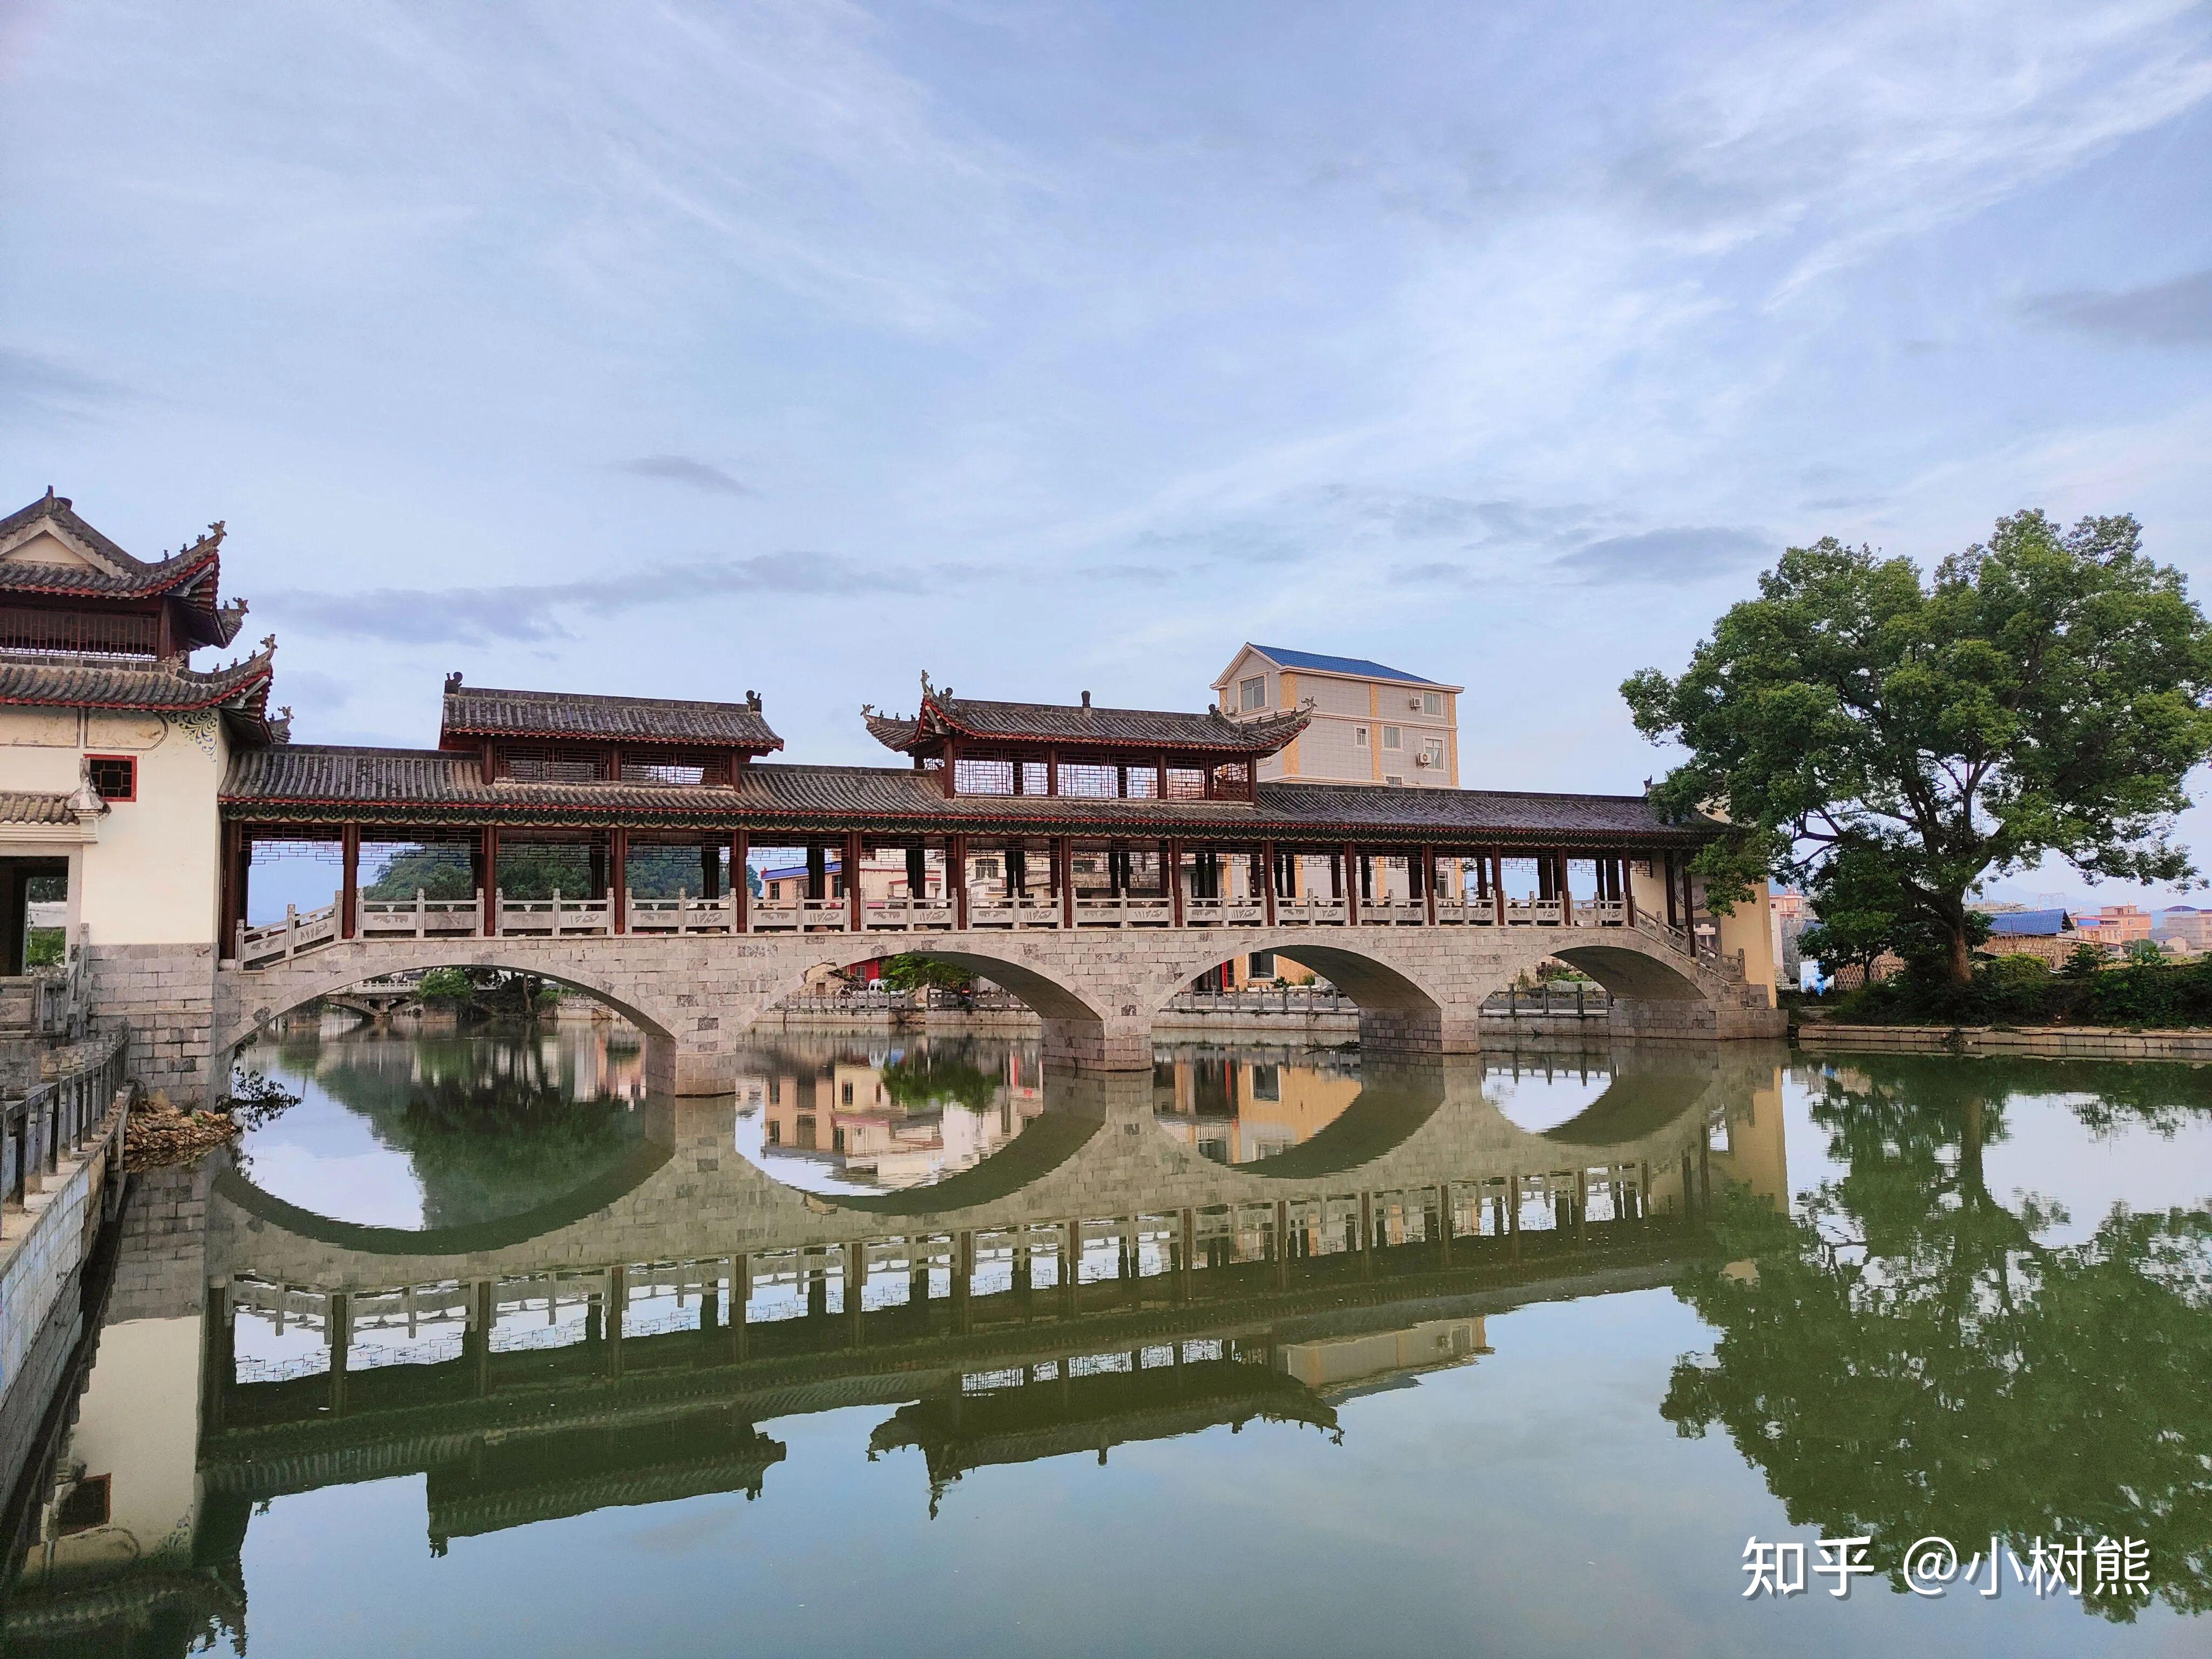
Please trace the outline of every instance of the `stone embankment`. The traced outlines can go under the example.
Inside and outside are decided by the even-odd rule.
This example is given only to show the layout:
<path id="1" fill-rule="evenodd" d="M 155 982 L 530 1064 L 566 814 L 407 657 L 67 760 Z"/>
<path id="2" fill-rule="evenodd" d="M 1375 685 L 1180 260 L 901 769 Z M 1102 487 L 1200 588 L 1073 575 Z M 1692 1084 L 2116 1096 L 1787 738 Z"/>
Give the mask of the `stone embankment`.
<path id="1" fill-rule="evenodd" d="M 1850 1025 L 1825 1021 L 1806 1021 L 1791 1034 L 1806 1048 L 2023 1054 L 2077 1059 L 2149 1060 L 2212 1063 L 2212 1030 L 2148 1030 L 2101 1027 L 1954 1027 L 1935 1025 Z"/>

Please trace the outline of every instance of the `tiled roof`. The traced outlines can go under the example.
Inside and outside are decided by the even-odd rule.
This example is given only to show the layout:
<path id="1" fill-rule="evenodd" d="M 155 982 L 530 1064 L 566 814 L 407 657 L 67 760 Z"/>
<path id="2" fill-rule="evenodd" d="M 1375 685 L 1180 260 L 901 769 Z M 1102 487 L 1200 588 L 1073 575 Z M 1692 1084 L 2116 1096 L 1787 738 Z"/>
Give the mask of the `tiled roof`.
<path id="1" fill-rule="evenodd" d="M 56 496 L 50 489 L 46 495 L 0 520 L 0 541 L 37 523 L 46 522 L 112 568 L 0 559 L 0 592 L 118 599 L 178 598 L 195 620 L 194 641 L 200 644 L 228 645 L 241 625 L 246 609 L 242 601 L 225 607 L 219 602 L 220 550 L 225 532 L 221 522 L 173 556 L 152 563 L 136 558 L 77 515 L 70 499 Z"/>
<path id="2" fill-rule="evenodd" d="M 1254 644 L 1248 647 L 1285 668 L 1334 673 L 1360 678 L 1385 679 L 1419 685 L 1438 685 L 1443 684 L 1367 659 L 1324 654 Z"/>
<path id="3" fill-rule="evenodd" d="M 222 795 L 228 817 L 256 821 L 337 821 L 349 817 L 385 823 L 521 823 L 629 825 L 829 835 L 852 829 L 894 833 L 1185 835 L 1250 844 L 1263 837 L 1328 845 L 1348 839 L 1515 845 L 1687 846 L 1710 840 L 1719 827 L 1705 821 L 1675 826 L 1660 822 L 1645 797 L 1559 795 L 1380 787 L 1260 783 L 1256 804 L 1104 799 L 1070 797 L 943 797 L 929 775 L 908 769 L 762 764 L 743 769 L 734 786 L 484 781 L 477 757 L 465 752 L 288 745 L 236 753 Z"/>
<path id="4" fill-rule="evenodd" d="M 689 744 L 767 751 L 781 749 L 783 742 L 768 726 L 757 702 L 722 703 L 466 687 L 450 684 L 444 699 L 442 732 L 447 737 L 535 737 Z"/>
<path id="5" fill-rule="evenodd" d="M 170 713 L 221 708 L 258 726 L 264 722 L 266 701 L 273 672 L 273 654 L 266 651 L 230 666 L 204 672 L 185 667 L 180 661 L 103 658 L 57 654 L 0 654 L 0 704 L 99 708 Z"/>
<path id="6" fill-rule="evenodd" d="M 2071 916 L 2063 909 L 1996 913 L 1987 915 L 1992 934 L 2001 936 L 2052 936 L 2071 930 L 2073 924 Z"/>
<path id="7" fill-rule="evenodd" d="M 66 826 L 76 823 L 79 819 L 70 793 L 51 793 L 27 792 L 0 792 L 0 823 Z"/>
<path id="8" fill-rule="evenodd" d="M 1310 721 L 1303 710 L 1244 722 L 1232 721 L 1215 709 L 1193 713 L 981 701 L 926 691 L 916 717 L 881 715 L 864 708 L 863 715 L 871 734 L 887 747 L 903 750 L 932 742 L 950 731 L 970 740 L 1061 744 L 1073 747 L 1125 747 L 1255 756 L 1272 754 L 1288 744 Z"/>

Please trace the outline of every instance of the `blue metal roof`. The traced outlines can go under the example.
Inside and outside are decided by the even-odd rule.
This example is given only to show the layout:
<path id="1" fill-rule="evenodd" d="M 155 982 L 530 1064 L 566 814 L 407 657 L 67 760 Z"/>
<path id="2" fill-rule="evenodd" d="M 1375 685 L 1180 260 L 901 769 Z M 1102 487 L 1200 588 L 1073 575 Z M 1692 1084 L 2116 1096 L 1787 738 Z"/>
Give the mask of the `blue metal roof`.
<path id="1" fill-rule="evenodd" d="M 1303 669 L 1391 680 L 1424 685 L 1442 684 L 1367 659 L 1322 654 L 1254 644 L 1252 647 L 1285 668 Z"/>
<path id="2" fill-rule="evenodd" d="M 2041 910 L 1990 914 L 1987 917 L 1992 935 L 2050 936 L 2067 931 L 2073 926 L 2069 913 L 2062 909 Z"/>

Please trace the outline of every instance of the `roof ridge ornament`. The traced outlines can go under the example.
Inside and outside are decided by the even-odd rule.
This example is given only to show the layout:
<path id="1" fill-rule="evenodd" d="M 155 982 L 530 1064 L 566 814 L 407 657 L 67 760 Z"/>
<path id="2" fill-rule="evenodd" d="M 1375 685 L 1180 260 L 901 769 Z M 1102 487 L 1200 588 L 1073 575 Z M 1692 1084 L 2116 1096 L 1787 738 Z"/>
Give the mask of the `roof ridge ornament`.
<path id="1" fill-rule="evenodd" d="M 80 818 L 106 814 L 112 810 L 105 797 L 101 795 L 92 781 L 89 756 L 80 758 L 80 776 L 77 787 L 66 799 L 69 809 Z"/>

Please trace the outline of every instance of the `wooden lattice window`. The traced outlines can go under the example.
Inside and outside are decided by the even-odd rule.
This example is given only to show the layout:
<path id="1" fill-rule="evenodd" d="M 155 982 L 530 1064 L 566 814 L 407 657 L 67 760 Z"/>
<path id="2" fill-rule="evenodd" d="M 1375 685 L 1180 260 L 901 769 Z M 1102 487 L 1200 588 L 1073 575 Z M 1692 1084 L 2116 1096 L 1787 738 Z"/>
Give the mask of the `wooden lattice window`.
<path id="1" fill-rule="evenodd" d="M 954 766 L 954 786 L 957 794 L 1012 795 L 1014 792 L 1014 760 L 1002 754 L 983 754 L 958 756 Z"/>
<path id="2" fill-rule="evenodd" d="M 685 786 L 695 786 L 720 780 L 721 765 L 698 757 L 678 757 L 648 759 L 625 758 L 620 773 L 623 782 Z"/>
<path id="3" fill-rule="evenodd" d="M 1148 757 L 1122 762 L 1126 778 L 1126 793 L 1128 799 L 1154 799 L 1158 798 L 1159 775 L 1157 763 Z"/>
<path id="4" fill-rule="evenodd" d="M 1062 761 L 1058 769 L 1059 793 L 1063 796 L 1091 799 L 1113 799 L 1119 793 L 1116 769 L 1113 765 Z"/>
<path id="5" fill-rule="evenodd" d="M 555 782 L 599 781 L 606 777 L 606 759 L 603 753 L 592 750 L 547 747 L 524 747 L 506 749 L 501 757 L 506 775 L 515 781 Z"/>
<path id="6" fill-rule="evenodd" d="M 132 757 L 95 755 L 87 757 L 89 778 L 94 790 L 108 803 L 130 802 L 136 799 L 136 759 Z"/>
<path id="7" fill-rule="evenodd" d="M 75 653 L 152 656 L 159 650 L 159 618 L 151 614 L 97 612 L 27 607 L 0 609 L 0 648 L 47 651 Z"/>
<path id="8" fill-rule="evenodd" d="M 1214 767 L 1212 776 L 1212 798 L 1218 799 L 1249 800 L 1254 796 L 1249 763 L 1237 762 Z"/>
<path id="9" fill-rule="evenodd" d="M 1201 769 L 1170 766 L 1167 775 L 1167 799 L 1170 800 L 1203 800 L 1208 798 L 1206 771 Z"/>

